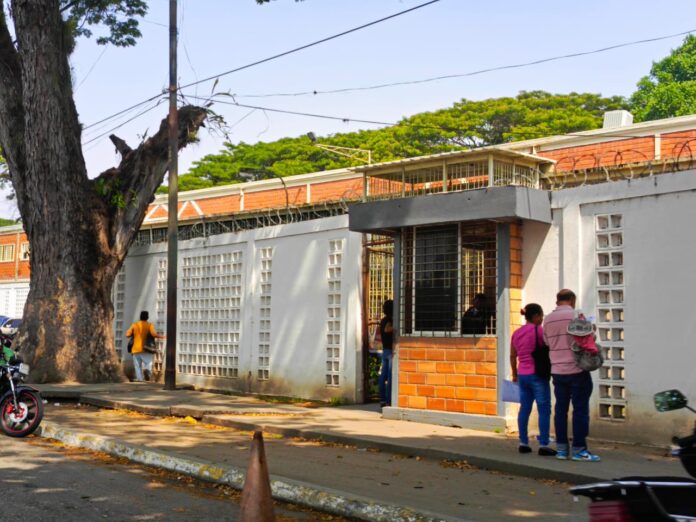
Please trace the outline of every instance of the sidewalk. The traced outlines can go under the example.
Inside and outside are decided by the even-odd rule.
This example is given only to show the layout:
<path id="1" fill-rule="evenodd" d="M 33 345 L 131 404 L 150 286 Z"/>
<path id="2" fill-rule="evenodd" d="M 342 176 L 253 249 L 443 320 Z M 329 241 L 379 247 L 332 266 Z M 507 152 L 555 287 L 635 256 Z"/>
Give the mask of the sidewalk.
<path id="1" fill-rule="evenodd" d="M 136 384 L 110 385 L 41 385 L 42 394 L 49 402 L 46 416 L 47 424 L 77 433 L 89 433 L 172 454 L 245 469 L 249 435 L 235 430 L 262 430 L 277 437 L 267 436 L 268 461 L 273 475 L 323 487 L 367 499 L 376 499 L 398 506 L 411 506 L 419 511 L 442 513 L 442 518 L 496 520 L 500 513 L 485 506 L 517 506 L 520 512 L 539 507 L 524 496 L 529 491 L 548 490 L 543 497 L 544 508 L 549 520 L 558 519 L 560 513 L 583 513 L 584 506 L 573 502 L 564 485 L 552 484 L 548 481 L 579 483 L 631 475 L 686 475 L 679 463 L 659 449 L 595 443 L 591 446 L 604 460 L 597 464 L 571 462 L 517 453 L 517 441 L 500 434 L 392 420 L 384 420 L 375 406 L 305 408 L 296 405 L 272 404 L 248 397 L 230 396 L 185 390 L 163 391 L 160 385 Z M 65 399 L 79 400 L 81 404 L 141 412 L 146 415 L 134 415 L 54 404 Z M 199 419 L 203 423 L 177 421 L 169 416 Z M 517 477 L 487 473 L 476 468 L 506 473 Z M 509 490 L 515 481 L 516 498 Z M 332 444 L 317 444 L 310 440 L 321 440 Z M 501 495 L 498 504 L 491 495 Z M 168 418 L 150 418 L 146 414 Z"/>

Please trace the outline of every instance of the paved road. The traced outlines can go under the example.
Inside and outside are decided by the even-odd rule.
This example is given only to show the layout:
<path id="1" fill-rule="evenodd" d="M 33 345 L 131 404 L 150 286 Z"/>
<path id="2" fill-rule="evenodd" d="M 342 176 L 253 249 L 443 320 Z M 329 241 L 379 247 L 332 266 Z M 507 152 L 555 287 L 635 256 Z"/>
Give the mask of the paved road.
<path id="1" fill-rule="evenodd" d="M 132 464 L 100 454 L 67 448 L 34 437 L 18 440 L 0 436 L 0 481 L 3 497 L 10 502 L 1 509 L 0 520 L 31 520 L 45 522 L 66 522 L 77 520 L 84 522 L 107 520 L 111 522 L 132 521 L 236 521 L 239 513 L 239 494 L 229 489 L 215 487 L 172 474 Z M 276 513 L 281 520 L 340 520 L 310 513 L 290 511 L 291 507 L 276 507 Z"/>
<path id="2" fill-rule="evenodd" d="M 567 492 L 568 485 L 551 481 L 541 481 L 477 469 L 460 462 L 443 462 L 422 458 L 412 458 L 336 444 L 327 444 L 304 440 L 267 436 L 266 453 L 272 474 L 398 505 L 440 513 L 456 518 L 480 522 L 519 521 L 579 521 L 588 519 L 584 498 L 577 502 Z M 49 403 L 46 415 L 47 419 L 82 433 L 95 433 L 178 454 L 246 468 L 249 452 L 250 434 L 231 429 L 197 423 L 192 425 L 181 419 L 149 417 L 144 415 L 63 404 L 59 408 Z M 531 454 L 529 459 L 542 459 Z"/>

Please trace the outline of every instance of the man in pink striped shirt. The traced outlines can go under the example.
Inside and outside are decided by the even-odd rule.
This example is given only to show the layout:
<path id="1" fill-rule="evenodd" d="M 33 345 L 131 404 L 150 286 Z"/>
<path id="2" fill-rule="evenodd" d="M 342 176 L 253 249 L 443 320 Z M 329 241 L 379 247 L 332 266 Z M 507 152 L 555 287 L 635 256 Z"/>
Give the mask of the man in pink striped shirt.
<path id="1" fill-rule="evenodd" d="M 570 322 L 575 316 L 576 297 L 573 291 L 563 288 L 557 295 L 557 307 L 545 318 L 543 326 L 543 335 L 545 343 L 549 346 L 549 355 L 552 366 L 551 370 L 556 401 L 554 412 L 554 422 L 557 446 L 557 458 L 566 460 L 571 456 L 574 461 L 596 462 L 601 459 L 588 451 L 586 438 L 589 432 L 589 402 L 593 387 L 591 375 L 577 366 L 571 346 L 572 338 L 567 329 Z M 572 442 L 572 452 L 569 447 L 568 430 L 568 413 L 571 402 L 573 407 L 572 422 L 573 437 Z"/>

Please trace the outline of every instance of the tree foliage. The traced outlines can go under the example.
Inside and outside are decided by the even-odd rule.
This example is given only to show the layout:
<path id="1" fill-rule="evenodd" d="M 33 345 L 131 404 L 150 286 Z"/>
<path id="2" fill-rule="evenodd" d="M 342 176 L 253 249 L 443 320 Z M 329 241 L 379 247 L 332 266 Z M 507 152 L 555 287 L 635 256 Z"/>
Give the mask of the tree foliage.
<path id="1" fill-rule="evenodd" d="M 67 28 L 73 37 L 93 37 L 92 27 L 99 26 L 106 28 L 107 32 L 97 37 L 96 42 L 101 45 L 110 44 L 123 47 L 135 45 L 137 39 L 141 36 L 138 17 L 144 17 L 148 10 L 147 3 L 143 0 L 60 0 L 60 9 Z"/>
<path id="2" fill-rule="evenodd" d="M 657 62 L 653 62 L 649 75 L 642 78 L 638 83 L 637 90 L 631 97 L 632 110 L 637 121 L 644 121 L 686 115 L 696 113 L 696 36 L 688 35 L 682 45 L 672 51 L 670 55 Z"/>
<path id="3" fill-rule="evenodd" d="M 492 98 L 480 101 L 463 100 L 446 109 L 418 114 L 404 119 L 398 125 L 381 129 L 336 134 L 319 140 L 325 144 L 370 150 L 374 161 L 385 161 L 470 147 L 498 144 L 512 141 L 593 129 L 601 126 L 603 113 L 608 110 L 627 108 L 628 104 L 624 98 L 617 96 L 607 98 L 587 93 L 553 94 L 542 91 L 522 92 L 515 97 Z M 239 182 L 239 172 L 257 172 L 260 178 L 292 175 L 355 165 L 366 161 L 343 157 L 318 148 L 306 136 L 294 138 L 284 138 L 271 142 L 226 144 L 220 153 L 209 155 L 196 162 L 187 174 L 180 177 L 180 190 L 189 190 Z"/>
<path id="4" fill-rule="evenodd" d="M 157 187 L 161 184 L 168 167 L 168 121 L 163 119 L 157 132 L 132 148 L 116 135 L 109 136 L 121 155 L 121 161 L 92 180 L 88 177 L 81 144 L 82 126 L 74 103 L 70 58 L 77 36 L 92 36 L 91 26 L 100 26 L 97 43 L 121 46 L 133 45 L 139 35 L 137 18 L 147 12 L 145 0 L 4 0 L 0 12 L 0 145 L 15 193 L 17 204 L 31 248 L 30 264 L 31 282 L 23 316 L 24 320 L 15 341 L 32 368 L 32 378 L 43 382 L 70 380 L 85 382 L 119 381 L 124 378 L 113 344 L 113 309 L 111 295 L 114 279 L 141 224 Z M 196 134 L 208 115 L 206 108 L 187 106 L 178 109 L 178 148 L 182 148 L 196 139 Z"/>

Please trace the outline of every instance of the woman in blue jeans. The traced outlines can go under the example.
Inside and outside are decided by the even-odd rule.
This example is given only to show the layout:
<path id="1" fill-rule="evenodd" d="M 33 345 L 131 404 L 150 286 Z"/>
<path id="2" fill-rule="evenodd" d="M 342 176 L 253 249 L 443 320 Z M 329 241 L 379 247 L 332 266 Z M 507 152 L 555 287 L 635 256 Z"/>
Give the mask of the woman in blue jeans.
<path id="1" fill-rule="evenodd" d="M 519 453 L 530 453 L 532 449 L 529 444 L 528 431 L 528 422 L 535 400 L 537 405 L 539 428 L 539 446 L 538 454 L 542 456 L 556 456 L 556 451 L 549 447 L 550 437 L 550 422 L 551 404 L 549 378 L 539 377 L 535 372 L 533 353 L 537 345 L 543 342 L 543 333 L 541 325 L 544 317 L 543 310 L 539 304 L 531 303 L 520 311 L 525 317 L 527 323 L 513 333 L 511 341 L 511 352 L 510 359 L 512 371 L 512 381 L 518 382 L 520 390 L 520 408 L 518 416 L 518 426 L 520 443 L 519 448 Z"/>

